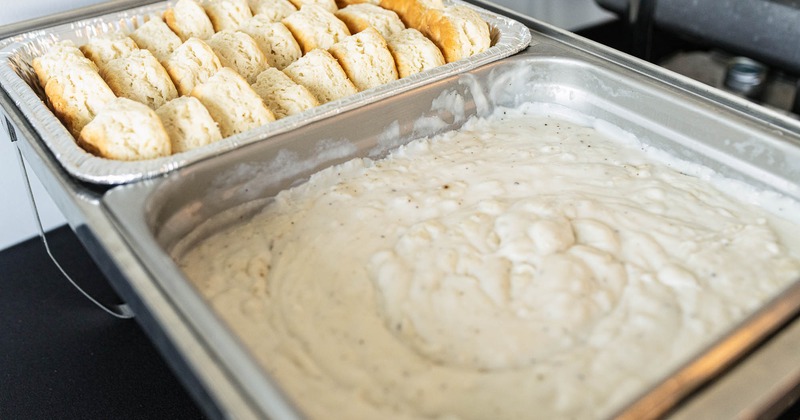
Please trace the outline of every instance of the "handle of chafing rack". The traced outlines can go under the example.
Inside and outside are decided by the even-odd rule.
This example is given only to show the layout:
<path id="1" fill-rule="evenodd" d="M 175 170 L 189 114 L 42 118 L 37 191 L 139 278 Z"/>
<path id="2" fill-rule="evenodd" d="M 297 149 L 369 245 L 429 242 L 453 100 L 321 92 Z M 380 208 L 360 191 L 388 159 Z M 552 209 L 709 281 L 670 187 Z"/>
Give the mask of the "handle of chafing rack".
<path id="1" fill-rule="evenodd" d="M 123 304 L 108 306 L 101 303 L 94 298 L 76 283 L 66 271 L 62 267 L 51 251 L 41 221 L 25 163 L 22 153 L 17 144 L 16 132 L 7 117 L 2 116 L 7 129 L 10 139 L 17 151 L 19 167 L 22 174 L 28 197 L 33 213 L 37 229 L 44 246 L 46 252 L 62 275 L 67 279 L 70 284 L 95 305 L 107 313 L 117 318 L 124 319 L 129 319 L 134 317 L 134 313 L 127 304 Z"/>
<path id="2" fill-rule="evenodd" d="M 15 143 L 17 140 L 16 133 L 7 117 L 4 116 L 3 119 L 4 120 L 11 143 Z"/>
<path id="3" fill-rule="evenodd" d="M 800 80 L 795 81 L 795 93 L 792 107 L 791 112 L 800 115 Z"/>
<path id="4" fill-rule="evenodd" d="M 99 16 L 105 14 L 135 7 L 142 6 L 158 2 L 159 0 L 113 0 L 63 12 L 6 25 L 0 26 L 0 40 L 27 32 L 33 30 L 47 28 L 71 21 Z"/>

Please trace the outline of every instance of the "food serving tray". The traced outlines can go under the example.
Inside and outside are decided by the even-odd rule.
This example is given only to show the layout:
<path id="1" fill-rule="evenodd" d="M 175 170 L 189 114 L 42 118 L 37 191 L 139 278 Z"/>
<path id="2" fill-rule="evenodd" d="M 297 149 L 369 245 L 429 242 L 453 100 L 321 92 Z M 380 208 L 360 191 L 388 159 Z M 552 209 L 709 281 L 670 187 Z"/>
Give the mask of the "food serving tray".
<path id="1" fill-rule="evenodd" d="M 530 40 L 530 33 L 524 25 L 501 15 L 470 5 L 489 25 L 492 43 L 489 49 L 479 54 L 337 100 L 224 139 L 206 146 L 162 158 L 137 161 L 121 161 L 97 157 L 83 150 L 64 126 L 45 104 L 45 96 L 31 65 L 32 60 L 45 52 L 54 43 L 65 40 L 73 41 L 77 45 L 84 45 L 90 38 L 114 31 L 131 32 L 144 22 L 146 17 L 161 14 L 175 2 L 171 1 L 130 8 L 88 19 L 79 19 L 48 28 L 22 33 L 0 41 L 0 84 L 41 137 L 64 168 L 77 179 L 92 183 L 110 185 L 126 183 L 159 175 L 246 144 L 266 139 L 279 133 L 291 131 L 311 122 L 326 118 L 394 95 L 513 54 L 525 48 Z M 447 0 L 449 4 L 468 5 L 457 0 Z"/>
<path id="2" fill-rule="evenodd" d="M 699 84 L 536 21 L 514 15 L 532 30 L 532 42 L 524 52 L 435 82 L 274 135 L 269 142 L 256 142 L 158 176 L 107 189 L 77 182 L 49 152 L 45 141 L 5 93 L 0 100 L 8 116 L 5 122 L 21 150 L 90 253 L 137 315 L 137 319 L 200 405 L 213 418 L 300 418 L 298 412 L 282 393 L 281 386 L 265 375 L 248 351 L 189 283 L 169 256 L 176 244 L 211 217 L 301 181 L 312 172 L 355 156 L 377 156 L 412 139 L 459 127 L 470 115 L 484 115 L 498 106 L 515 106 L 530 101 L 560 107 L 607 122 L 637 136 L 642 142 L 756 187 L 800 200 L 800 124 L 792 119 Z M 800 323 L 794 321 L 800 308 L 800 285 L 796 282 L 768 302 L 654 387 L 643 390 L 614 416 L 622 418 L 728 418 L 747 413 L 773 415 L 800 390 Z M 511 13 L 485 2 L 481 5 L 498 13 Z M 351 130 L 356 120 L 360 130 Z"/>

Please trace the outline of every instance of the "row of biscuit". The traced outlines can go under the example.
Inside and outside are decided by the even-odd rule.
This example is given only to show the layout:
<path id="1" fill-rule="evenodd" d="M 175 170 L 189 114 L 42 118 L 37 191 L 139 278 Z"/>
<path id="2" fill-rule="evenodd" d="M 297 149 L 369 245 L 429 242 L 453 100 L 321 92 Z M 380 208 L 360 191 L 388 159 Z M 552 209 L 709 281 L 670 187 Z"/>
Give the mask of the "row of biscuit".
<path id="1" fill-rule="evenodd" d="M 325 103 L 488 49 L 489 43 L 488 26 L 471 10 L 461 7 L 444 7 L 439 0 L 339 0 L 280 0 L 180 0 L 164 12 L 163 17 L 153 16 L 129 34 L 116 32 L 94 37 L 78 48 L 68 42 L 59 43 L 32 63 L 52 109 L 85 150 L 102 157 L 121 160 L 138 160 L 165 156 L 198 147 Z M 442 27 L 432 29 L 425 19 Z"/>

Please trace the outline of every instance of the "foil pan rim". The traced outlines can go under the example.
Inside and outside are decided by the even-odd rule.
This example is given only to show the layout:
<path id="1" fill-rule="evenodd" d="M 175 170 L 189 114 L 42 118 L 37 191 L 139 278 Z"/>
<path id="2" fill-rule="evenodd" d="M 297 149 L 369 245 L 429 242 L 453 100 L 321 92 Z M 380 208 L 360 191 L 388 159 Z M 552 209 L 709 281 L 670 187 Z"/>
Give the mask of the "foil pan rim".
<path id="1" fill-rule="evenodd" d="M 172 2 L 162 2 L 59 25 L 46 29 L 37 29 L 0 41 L 0 87 L 6 91 L 12 101 L 65 170 L 77 180 L 100 185 L 120 185 L 163 175 L 190 164 L 259 141 L 266 141 L 273 136 L 381 100 L 426 84 L 470 70 L 512 55 L 526 48 L 531 42 L 530 30 L 521 23 L 459 0 L 448 0 L 448 4 L 467 6 L 476 11 L 490 26 L 495 34 L 492 47 L 479 54 L 337 100 L 224 139 L 206 146 L 162 158 L 138 161 L 123 161 L 101 158 L 84 151 L 43 101 L 44 93 L 38 92 L 18 73 L 28 73 L 27 78 L 36 78 L 20 57 L 23 50 L 49 45 L 59 40 L 106 32 L 113 29 L 121 29 L 129 33 L 146 16 L 162 12 Z"/>

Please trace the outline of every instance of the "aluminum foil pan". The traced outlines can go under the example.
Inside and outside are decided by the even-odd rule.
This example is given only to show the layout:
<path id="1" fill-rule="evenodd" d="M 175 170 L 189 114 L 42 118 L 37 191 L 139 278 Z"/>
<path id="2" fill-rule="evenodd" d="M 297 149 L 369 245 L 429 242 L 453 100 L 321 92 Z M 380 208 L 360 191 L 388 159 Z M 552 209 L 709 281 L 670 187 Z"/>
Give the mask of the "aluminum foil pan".
<path id="1" fill-rule="evenodd" d="M 531 40 L 530 30 L 519 22 L 457 0 L 450 0 L 445 3 L 473 8 L 489 25 L 492 38 L 492 47 L 477 55 L 346 97 L 222 140 L 200 148 L 162 158 L 140 161 L 119 161 L 97 157 L 81 149 L 64 126 L 45 104 L 46 98 L 31 66 L 32 59 L 44 53 L 54 43 L 64 40 L 71 40 L 80 46 L 93 37 L 118 30 L 128 33 L 143 23 L 146 16 L 159 15 L 174 2 L 163 2 L 17 35 L 0 41 L 0 86 L 7 92 L 11 99 L 67 172 L 78 179 L 91 183 L 110 185 L 127 183 L 161 175 L 194 162 L 234 149 L 242 145 L 266 139 L 277 134 L 292 130 L 314 121 L 320 120 L 483 65 L 517 53 L 527 47 Z"/>

